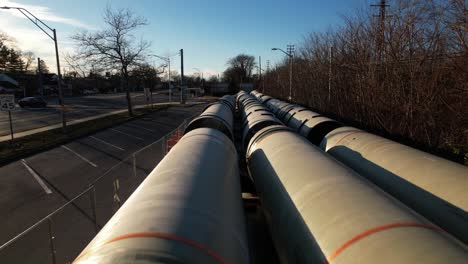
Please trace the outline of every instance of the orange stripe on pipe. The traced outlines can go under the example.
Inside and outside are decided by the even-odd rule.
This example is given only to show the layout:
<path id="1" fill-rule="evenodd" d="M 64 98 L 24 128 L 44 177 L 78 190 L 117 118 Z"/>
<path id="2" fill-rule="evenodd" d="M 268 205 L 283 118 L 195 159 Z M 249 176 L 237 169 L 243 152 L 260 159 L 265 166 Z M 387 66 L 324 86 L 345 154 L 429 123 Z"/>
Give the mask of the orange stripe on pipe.
<path id="1" fill-rule="evenodd" d="M 336 146 L 343 140 L 349 136 L 357 133 L 361 133 L 365 131 L 355 131 L 353 132 L 352 132 L 344 136 L 335 143 L 335 147 Z"/>
<path id="2" fill-rule="evenodd" d="M 396 223 L 384 225 L 369 229 L 357 235 L 343 244 L 327 258 L 327 264 L 331 263 L 338 255 L 351 245 L 356 242 L 366 237 L 375 233 L 394 228 L 403 227 L 413 227 L 424 228 L 433 230 L 444 233 L 446 232 L 442 229 L 433 225 L 416 223 L 406 222 L 402 222 L 400 223 Z"/>
<path id="3" fill-rule="evenodd" d="M 222 258 L 219 254 L 207 247 L 196 242 L 192 240 L 175 235 L 155 232 L 143 232 L 139 233 L 135 233 L 119 236 L 109 240 L 102 244 L 102 246 L 116 241 L 132 238 L 153 237 L 166 239 L 175 241 L 183 243 L 194 247 L 203 251 L 212 257 L 218 262 L 222 264 L 228 264 L 228 262 Z M 85 251 L 76 258 L 74 262 L 86 254 L 90 251 Z"/>

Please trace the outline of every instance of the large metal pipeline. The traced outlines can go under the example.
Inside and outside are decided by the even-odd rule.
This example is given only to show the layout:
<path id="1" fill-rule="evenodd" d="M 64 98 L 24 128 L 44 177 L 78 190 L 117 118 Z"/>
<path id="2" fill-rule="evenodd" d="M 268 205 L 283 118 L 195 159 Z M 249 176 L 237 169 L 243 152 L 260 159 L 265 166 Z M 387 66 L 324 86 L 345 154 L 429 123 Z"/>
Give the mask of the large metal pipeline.
<path id="1" fill-rule="evenodd" d="M 281 121 L 276 118 L 274 114 L 270 112 L 267 108 L 262 105 L 255 99 L 252 101 L 244 98 L 239 101 L 239 108 L 241 112 L 242 119 L 241 121 L 243 133 L 242 141 L 243 143 L 243 149 L 245 150 L 251 138 L 260 130 L 268 126 L 274 125 L 278 125 L 282 124 Z M 250 97 L 255 98 L 253 96 Z"/>
<path id="2" fill-rule="evenodd" d="M 319 145 L 327 133 L 335 129 L 342 126 L 340 123 L 332 119 L 322 116 L 303 107 L 298 105 L 292 104 L 276 99 L 271 99 L 266 104 L 269 109 L 285 124 L 290 127 L 301 135 L 305 137 L 315 145 Z"/>
<path id="3" fill-rule="evenodd" d="M 245 118 L 253 112 L 263 111 L 266 112 L 271 112 L 259 102 L 255 102 L 257 103 L 250 103 L 247 105 L 242 108 L 244 109 L 241 109 L 241 124 L 243 123 Z"/>
<path id="4" fill-rule="evenodd" d="M 258 100 L 252 97 L 250 97 L 248 98 L 244 100 L 243 99 L 241 103 L 240 104 L 240 110 L 242 110 L 250 105 L 255 104 L 261 104 Z"/>
<path id="5" fill-rule="evenodd" d="M 257 132 L 266 127 L 274 125 L 278 125 L 283 124 L 271 113 L 261 111 L 263 112 L 254 112 L 247 116 L 242 126 L 243 134 L 243 148 L 246 149 L 251 139 Z"/>
<path id="6" fill-rule="evenodd" d="M 272 99 L 274 99 L 273 97 L 266 95 L 265 95 L 261 97 L 260 102 L 267 104 L 265 103 Z"/>
<path id="7" fill-rule="evenodd" d="M 275 114 L 279 113 L 279 111 L 283 108 L 290 106 L 291 104 L 288 103 L 277 99 L 270 99 L 266 104 L 267 107 Z"/>
<path id="8" fill-rule="evenodd" d="M 321 148 L 389 193 L 410 207 L 463 241 L 468 244 L 468 168 L 464 166 L 429 154 L 352 127 L 342 127 L 332 131 L 326 135 L 321 144 Z"/>
<path id="9" fill-rule="evenodd" d="M 273 99 L 273 97 L 266 95 L 255 90 L 254 89 L 251 93 L 251 95 L 253 95 L 258 101 L 262 103 L 265 103 L 269 100 Z"/>
<path id="10" fill-rule="evenodd" d="M 388 263 L 410 264 L 419 263 L 468 263 L 468 251 L 466 247 L 352 171 L 339 163 L 302 137 L 283 126 L 270 126 L 260 131 L 251 139 L 247 152 L 248 169 L 258 191 L 281 263 L 357 263 L 361 264 Z"/>
<path id="11" fill-rule="evenodd" d="M 307 138 L 311 142 L 316 145 L 319 145 L 327 133 L 337 128 L 342 126 L 340 123 L 332 119 L 323 116 L 311 111 L 307 110 L 299 110 L 294 114 L 289 117 L 289 115 L 283 116 L 283 120 L 287 120 L 288 126 L 290 127 L 301 135 Z M 294 110 L 294 108 L 289 110 Z"/>
<path id="12" fill-rule="evenodd" d="M 304 107 L 297 105 L 296 104 L 293 108 L 284 115 L 282 120 L 285 125 L 288 125 L 293 116 L 294 116 L 299 113 L 305 111 L 309 111 L 313 113 L 312 117 L 320 115 L 318 114 L 313 112 Z"/>
<path id="13" fill-rule="evenodd" d="M 283 120 L 284 116 L 290 111 L 294 109 L 298 105 L 287 103 L 288 102 L 283 102 L 283 104 L 279 107 L 275 113 L 280 120 Z"/>
<path id="14" fill-rule="evenodd" d="M 231 109 L 233 113 L 235 110 L 236 98 L 234 96 L 230 95 L 225 95 L 219 99 L 219 102 L 227 104 Z"/>
<path id="15" fill-rule="evenodd" d="M 264 95 L 264 94 L 259 92 L 255 90 L 253 90 L 249 93 L 258 99 L 260 102 L 261 97 L 265 96 Z"/>
<path id="16" fill-rule="evenodd" d="M 209 128 L 213 128 L 218 130 L 222 132 L 232 140 L 234 139 L 233 132 L 233 112 L 231 108 L 227 102 L 217 102 L 210 105 L 197 117 L 193 119 L 185 129 L 184 134 L 189 132 L 195 129 L 204 127 Z"/>
<path id="17" fill-rule="evenodd" d="M 250 97 L 253 97 L 246 92 L 242 90 L 240 91 L 236 94 L 236 101 L 238 105 L 244 100 Z"/>
<path id="18" fill-rule="evenodd" d="M 249 257 L 240 188 L 236 149 L 230 139 L 216 129 L 200 128 L 187 133 L 171 150 L 78 257 L 74 263 L 229 263 L 249 263 Z"/>

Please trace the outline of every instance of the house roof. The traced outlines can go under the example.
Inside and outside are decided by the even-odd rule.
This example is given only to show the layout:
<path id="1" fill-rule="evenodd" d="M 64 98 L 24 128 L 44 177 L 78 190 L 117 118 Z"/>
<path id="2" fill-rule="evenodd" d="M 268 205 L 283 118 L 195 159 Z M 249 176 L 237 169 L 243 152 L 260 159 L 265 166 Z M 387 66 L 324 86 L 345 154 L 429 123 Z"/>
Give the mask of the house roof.
<path id="1" fill-rule="evenodd" d="M 0 74 L 0 83 L 3 82 L 13 84 L 13 85 L 18 87 L 19 85 L 19 83 L 18 82 L 7 75 L 5 74 Z"/>

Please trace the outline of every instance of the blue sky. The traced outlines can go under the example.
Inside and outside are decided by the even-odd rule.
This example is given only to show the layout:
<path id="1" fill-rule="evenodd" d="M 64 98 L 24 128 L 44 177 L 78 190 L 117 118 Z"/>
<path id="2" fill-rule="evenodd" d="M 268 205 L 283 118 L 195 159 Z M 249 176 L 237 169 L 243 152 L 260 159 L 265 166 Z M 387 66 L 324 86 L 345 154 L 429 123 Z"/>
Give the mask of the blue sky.
<path id="1" fill-rule="evenodd" d="M 173 54 L 183 47 L 185 58 L 185 69 L 188 74 L 195 72 L 194 68 L 200 68 L 207 76 L 224 71 L 227 59 L 241 53 L 246 53 L 257 57 L 262 55 L 262 66 L 266 65 L 266 60 L 271 60 L 271 66 L 282 59 L 282 54 L 271 50 L 272 46 L 285 49 L 286 44 L 299 44 L 307 33 L 326 30 L 331 27 L 339 26 L 342 22 L 342 15 L 353 14 L 357 8 L 365 7 L 378 0 L 292 0 L 288 1 L 266 0 L 235 0 L 231 1 L 211 0 L 124 0 L 112 1 L 90 0 L 0 0 L 0 6 L 23 6 L 40 18 L 46 20 L 48 24 L 57 29 L 61 53 L 74 51 L 70 35 L 81 30 L 95 30 L 103 26 L 102 14 L 107 3 L 116 8 L 125 7 L 131 8 L 138 14 L 148 19 L 149 24 L 136 34 L 152 42 L 151 53 L 162 55 Z M 0 10 L 0 29 L 16 39 L 18 47 L 25 51 L 31 51 L 45 59 L 50 68 L 55 67 L 53 44 L 43 33 L 16 11 Z M 175 68 L 179 67 L 179 60 L 176 56 L 171 67 Z M 61 65 L 66 68 L 66 62 Z M 159 60 L 154 62 L 160 64 Z"/>

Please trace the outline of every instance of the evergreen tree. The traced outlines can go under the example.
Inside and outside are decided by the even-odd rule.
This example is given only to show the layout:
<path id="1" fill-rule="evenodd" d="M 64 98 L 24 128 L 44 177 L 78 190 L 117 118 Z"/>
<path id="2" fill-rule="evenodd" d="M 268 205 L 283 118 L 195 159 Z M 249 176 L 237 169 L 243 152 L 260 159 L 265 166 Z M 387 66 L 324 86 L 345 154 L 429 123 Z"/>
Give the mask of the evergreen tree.
<path id="1" fill-rule="evenodd" d="M 2 72 L 6 71 L 8 58 L 9 56 L 9 50 L 4 43 L 0 39 L 0 72 Z"/>
<path id="2" fill-rule="evenodd" d="M 9 50 L 9 54 L 8 58 L 6 71 L 9 72 L 16 73 L 20 73 L 24 72 L 24 62 L 21 57 L 21 53 L 12 48 L 10 49 Z"/>

